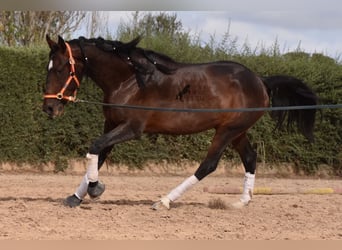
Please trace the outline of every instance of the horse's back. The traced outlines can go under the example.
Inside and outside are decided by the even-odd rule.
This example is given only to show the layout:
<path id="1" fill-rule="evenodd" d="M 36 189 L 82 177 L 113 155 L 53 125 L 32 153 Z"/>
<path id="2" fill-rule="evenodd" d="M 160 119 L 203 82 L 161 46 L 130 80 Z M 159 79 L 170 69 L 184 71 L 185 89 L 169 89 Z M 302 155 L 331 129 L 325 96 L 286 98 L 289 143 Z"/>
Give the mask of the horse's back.
<path id="1" fill-rule="evenodd" d="M 260 100 L 269 100 L 265 86 L 260 78 L 252 71 L 247 67 L 239 63 L 232 61 L 218 61 L 214 62 L 197 64 L 188 64 L 178 68 L 177 72 L 173 78 L 181 82 L 185 79 L 189 85 L 204 87 L 205 84 L 210 89 L 216 89 L 216 95 L 221 95 L 225 97 L 228 97 L 234 94 L 237 95 L 241 95 L 240 98 L 244 98 L 253 97 L 252 105 L 256 100 L 255 105 L 260 106 Z M 268 104 L 266 101 L 266 107 Z"/>

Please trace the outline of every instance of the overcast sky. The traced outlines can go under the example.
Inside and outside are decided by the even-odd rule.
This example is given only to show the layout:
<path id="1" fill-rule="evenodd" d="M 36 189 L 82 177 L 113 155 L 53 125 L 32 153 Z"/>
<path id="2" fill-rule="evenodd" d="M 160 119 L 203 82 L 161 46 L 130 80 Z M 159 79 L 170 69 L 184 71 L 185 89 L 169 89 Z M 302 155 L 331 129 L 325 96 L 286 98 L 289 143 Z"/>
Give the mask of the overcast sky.
<path id="1" fill-rule="evenodd" d="M 232 37 L 238 37 L 238 40 L 241 45 L 246 42 L 253 48 L 263 46 L 268 48 L 274 44 L 277 39 L 281 52 L 287 52 L 295 49 L 299 46 L 303 50 L 309 53 L 323 53 L 332 57 L 337 58 L 342 56 L 342 0 L 288 0 L 284 1 L 268 0 L 225 0 L 221 12 L 215 8 L 207 7 L 214 10 L 205 10 L 205 8 L 198 8 L 198 10 L 181 10 L 171 11 L 167 9 L 162 11 L 169 11 L 177 14 L 178 18 L 182 23 L 184 29 L 200 35 L 201 38 L 205 43 L 211 35 L 215 35 L 218 40 L 222 39 L 223 34 L 225 34 L 229 27 L 229 32 Z M 114 29 L 120 21 L 129 21 L 131 17 L 130 11 L 114 11 L 110 13 L 109 25 Z"/>
<path id="2" fill-rule="evenodd" d="M 182 23 L 185 30 L 200 34 L 205 43 L 210 35 L 215 35 L 219 41 L 227 30 L 230 22 L 230 36 L 239 38 L 240 43 L 247 41 L 253 49 L 261 44 L 267 47 L 273 45 L 276 39 L 284 52 L 295 50 L 299 44 L 301 49 L 309 53 L 320 52 L 335 58 L 341 57 L 342 51 L 342 0 L 336 0 L 158 0 L 57 0 L 10 0 L 0 0 L 2 9 L 27 10 L 81 10 L 112 11 L 109 25 L 114 31 L 120 20 L 127 20 L 130 16 L 129 11 L 165 11 L 176 12 L 179 19 Z"/>

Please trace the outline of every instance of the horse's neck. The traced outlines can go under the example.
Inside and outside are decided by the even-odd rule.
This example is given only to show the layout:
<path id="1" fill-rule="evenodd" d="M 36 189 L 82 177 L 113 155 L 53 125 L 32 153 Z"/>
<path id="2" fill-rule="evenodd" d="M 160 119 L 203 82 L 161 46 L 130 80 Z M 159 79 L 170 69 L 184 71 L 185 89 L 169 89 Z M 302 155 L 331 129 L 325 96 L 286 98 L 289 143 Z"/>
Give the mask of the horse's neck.
<path id="1" fill-rule="evenodd" d="M 96 48 L 86 50 L 87 54 L 88 62 L 86 73 L 104 92 L 112 91 L 120 87 L 121 84 L 131 78 L 133 74 L 132 69 L 124 62 L 118 57 L 112 56 L 108 52 L 104 52 Z"/>

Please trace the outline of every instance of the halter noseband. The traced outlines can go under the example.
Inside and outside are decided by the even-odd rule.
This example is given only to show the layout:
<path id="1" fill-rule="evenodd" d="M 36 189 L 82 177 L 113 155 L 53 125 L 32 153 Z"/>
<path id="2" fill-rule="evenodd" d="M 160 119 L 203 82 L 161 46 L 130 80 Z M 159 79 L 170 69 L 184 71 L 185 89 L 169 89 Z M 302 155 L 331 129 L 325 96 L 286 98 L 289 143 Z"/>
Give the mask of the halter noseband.
<path id="1" fill-rule="evenodd" d="M 65 100 L 74 102 L 76 101 L 77 89 L 79 88 L 80 84 L 80 83 L 76 75 L 75 66 L 75 60 L 74 60 L 70 46 L 66 41 L 65 44 L 69 55 L 70 73 L 70 74 L 66 82 L 61 90 L 56 94 L 48 94 L 44 95 L 44 99 L 50 99 Z M 73 95 L 71 96 L 65 96 L 64 93 L 65 91 L 68 87 L 72 80 L 74 80 L 77 85 L 77 87 L 74 91 Z"/>

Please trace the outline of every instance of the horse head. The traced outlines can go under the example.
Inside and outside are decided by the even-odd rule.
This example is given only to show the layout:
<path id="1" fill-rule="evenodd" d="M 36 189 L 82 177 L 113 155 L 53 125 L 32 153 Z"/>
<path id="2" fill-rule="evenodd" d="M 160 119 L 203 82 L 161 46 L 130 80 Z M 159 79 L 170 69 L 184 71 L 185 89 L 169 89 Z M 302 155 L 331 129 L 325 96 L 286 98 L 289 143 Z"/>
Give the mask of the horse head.
<path id="1" fill-rule="evenodd" d="M 61 36 L 58 37 L 58 42 L 52 41 L 47 34 L 46 40 L 50 48 L 49 61 L 47 69 L 48 72 L 45 86 L 43 107 L 43 111 L 47 113 L 52 118 L 59 116 L 64 112 L 64 107 L 67 102 L 76 100 L 77 89 L 78 89 L 84 66 L 85 66 L 83 60 L 80 60 L 78 55 L 76 56 L 69 43 L 65 42 Z M 76 60 L 80 61 L 76 65 Z"/>

